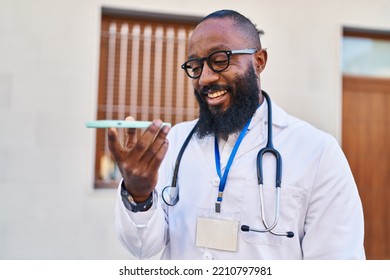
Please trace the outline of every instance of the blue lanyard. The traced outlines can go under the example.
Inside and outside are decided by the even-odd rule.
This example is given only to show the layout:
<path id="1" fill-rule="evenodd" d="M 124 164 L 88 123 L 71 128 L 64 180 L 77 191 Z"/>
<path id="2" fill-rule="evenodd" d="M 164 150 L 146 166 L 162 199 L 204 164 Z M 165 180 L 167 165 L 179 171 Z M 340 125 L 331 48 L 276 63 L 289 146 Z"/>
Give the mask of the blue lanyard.
<path id="1" fill-rule="evenodd" d="M 228 175 L 234 158 L 243 139 L 247 131 L 251 121 L 251 119 L 250 119 L 240 133 L 240 134 L 236 142 L 230 155 L 223 175 L 222 176 L 220 161 L 220 156 L 217 137 L 215 137 L 215 160 L 217 173 L 220 179 L 218 197 L 217 196 L 217 201 L 215 204 L 215 211 L 220 214 L 221 209 L 221 205 L 223 194 L 225 188 Z"/>

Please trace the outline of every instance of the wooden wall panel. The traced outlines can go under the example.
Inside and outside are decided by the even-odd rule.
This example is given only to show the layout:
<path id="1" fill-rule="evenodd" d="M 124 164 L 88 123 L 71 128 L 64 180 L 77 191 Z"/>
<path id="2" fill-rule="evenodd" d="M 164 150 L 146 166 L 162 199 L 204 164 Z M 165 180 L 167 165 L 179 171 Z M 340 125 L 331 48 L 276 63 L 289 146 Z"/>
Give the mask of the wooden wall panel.
<path id="1" fill-rule="evenodd" d="M 344 76 L 343 81 L 343 121 L 342 146 L 355 177 L 362 200 L 365 219 L 365 245 L 367 259 L 390 259 L 390 188 L 389 184 L 390 178 L 390 80 Z"/>

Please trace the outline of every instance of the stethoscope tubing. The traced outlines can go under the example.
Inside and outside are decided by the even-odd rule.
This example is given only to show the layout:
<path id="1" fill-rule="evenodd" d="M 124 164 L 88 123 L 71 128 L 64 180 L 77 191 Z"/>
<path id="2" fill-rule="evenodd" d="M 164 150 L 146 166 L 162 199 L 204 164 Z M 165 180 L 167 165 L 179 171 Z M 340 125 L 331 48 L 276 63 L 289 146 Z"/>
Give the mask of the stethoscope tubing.
<path id="1" fill-rule="evenodd" d="M 271 101 L 268 95 L 263 91 L 263 95 L 265 98 L 267 103 L 268 109 L 267 141 L 266 146 L 259 151 L 257 157 L 257 170 L 258 182 L 260 190 L 260 204 L 261 216 L 262 222 L 264 226 L 264 232 L 272 231 L 276 226 L 279 220 L 280 200 L 281 177 L 282 175 L 282 159 L 280 153 L 274 148 L 272 138 L 273 138 L 272 129 L 272 108 Z M 270 227 L 268 226 L 265 218 L 264 199 L 264 188 L 263 165 L 263 156 L 268 153 L 272 154 L 276 160 L 276 175 L 275 182 L 276 192 L 275 211 L 274 220 Z"/>
<path id="2" fill-rule="evenodd" d="M 253 229 L 246 225 L 241 226 L 241 231 L 251 231 L 263 233 L 269 232 L 270 233 L 277 236 L 285 236 L 290 238 L 294 236 L 294 233 L 290 231 L 285 233 L 274 232 L 273 230 L 277 225 L 279 221 L 280 205 L 281 178 L 282 176 L 282 158 L 279 152 L 274 148 L 272 138 L 272 113 L 271 100 L 266 92 L 262 91 L 262 93 L 266 100 L 268 108 L 267 143 L 265 147 L 260 150 L 257 155 L 257 173 L 260 195 L 260 208 L 262 223 L 265 229 Z M 276 159 L 276 172 L 275 185 L 276 189 L 275 208 L 275 212 L 274 219 L 271 225 L 269 227 L 265 217 L 264 198 L 264 194 L 263 159 L 264 155 L 268 153 L 272 154 Z M 166 186 L 162 192 L 162 200 L 169 206 L 173 206 L 177 204 L 179 200 L 179 187 L 177 186 L 178 174 L 181 160 L 185 150 L 187 147 L 193 135 L 196 130 L 197 124 L 195 125 L 185 140 L 179 152 L 175 163 L 171 186 Z M 173 189 L 175 194 L 174 198 L 169 200 L 165 198 L 165 192 L 170 196 Z"/>
<path id="3" fill-rule="evenodd" d="M 162 195 L 163 193 L 162 198 L 165 203 L 170 206 L 172 206 L 176 205 L 179 200 L 179 188 L 177 184 L 178 176 L 179 169 L 181 160 L 185 150 L 187 147 L 193 135 L 196 130 L 197 124 L 194 125 L 196 126 L 194 126 L 185 140 L 179 152 L 175 163 L 173 176 L 172 179 L 171 186 L 166 186 L 163 190 Z M 167 201 L 167 200 L 164 195 L 164 192 L 170 192 L 175 188 L 174 190 L 176 194 L 175 198 L 171 201 Z"/>

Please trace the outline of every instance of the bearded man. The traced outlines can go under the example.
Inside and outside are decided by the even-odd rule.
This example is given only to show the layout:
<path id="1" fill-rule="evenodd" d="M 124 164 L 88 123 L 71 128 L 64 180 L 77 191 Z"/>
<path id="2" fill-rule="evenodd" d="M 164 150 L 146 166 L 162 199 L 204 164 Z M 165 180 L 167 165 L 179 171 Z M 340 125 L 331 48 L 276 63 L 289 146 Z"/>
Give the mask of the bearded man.
<path id="1" fill-rule="evenodd" d="M 149 258 L 163 250 L 161 257 L 165 259 L 365 259 L 363 243 L 364 229 L 362 207 L 356 185 L 345 157 L 336 140 L 331 136 L 288 114 L 275 104 L 261 88 L 260 77 L 266 66 L 267 52 L 261 47 L 260 37 L 261 33 L 249 19 L 235 11 L 221 10 L 206 16 L 197 26 L 190 39 L 188 60 L 181 66 L 191 80 L 199 106 L 199 119 L 178 124 L 171 129 L 162 125 L 162 120 L 155 120 L 137 142 L 134 129 L 127 129 L 127 139 L 124 147 L 119 143 L 117 129 L 108 129 L 109 146 L 123 177 L 119 187 L 116 211 L 116 230 L 123 245 L 138 258 Z M 258 157 L 258 152 L 267 146 L 268 151 Z"/>

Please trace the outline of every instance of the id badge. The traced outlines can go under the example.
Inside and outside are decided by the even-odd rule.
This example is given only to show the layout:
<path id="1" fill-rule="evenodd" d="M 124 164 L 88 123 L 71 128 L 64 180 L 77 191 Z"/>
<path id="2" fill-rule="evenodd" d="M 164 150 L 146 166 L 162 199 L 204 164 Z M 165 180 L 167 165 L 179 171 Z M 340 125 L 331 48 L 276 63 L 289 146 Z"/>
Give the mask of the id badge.
<path id="1" fill-rule="evenodd" d="M 219 219 L 211 217 L 197 217 L 196 244 L 196 246 L 227 251 L 237 251 L 238 230 L 239 226 L 239 220 Z"/>

